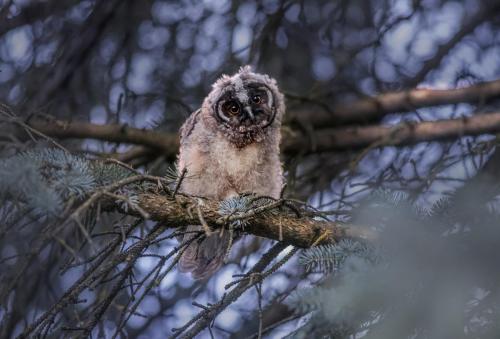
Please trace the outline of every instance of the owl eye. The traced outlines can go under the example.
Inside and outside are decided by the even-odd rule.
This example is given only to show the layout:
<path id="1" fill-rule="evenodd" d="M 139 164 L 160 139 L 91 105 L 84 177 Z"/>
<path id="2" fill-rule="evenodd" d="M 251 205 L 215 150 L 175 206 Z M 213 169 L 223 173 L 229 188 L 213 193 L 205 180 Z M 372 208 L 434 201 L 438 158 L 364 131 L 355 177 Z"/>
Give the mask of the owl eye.
<path id="1" fill-rule="evenodd" d="M 228 113 L 232 115 L 236 115 L 239 114 L 240 110 L 240 108 L 237 102 L 233 101 L 230 101 L 225 104 L 225 109 Z"/>
<path id="2" fill-rule="evenodd" d="M 262 99 L 260 95 L 254 95 L 252 98 L 252 102 L 256 104 L 260 104 L 262 101 Z"/>

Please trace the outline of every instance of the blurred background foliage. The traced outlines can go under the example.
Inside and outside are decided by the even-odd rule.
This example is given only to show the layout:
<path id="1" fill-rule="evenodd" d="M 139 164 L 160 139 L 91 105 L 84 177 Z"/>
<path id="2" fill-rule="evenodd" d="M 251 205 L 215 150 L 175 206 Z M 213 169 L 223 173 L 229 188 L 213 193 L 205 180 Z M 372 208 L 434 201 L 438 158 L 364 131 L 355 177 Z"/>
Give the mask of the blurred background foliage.
<path id="1" fill-rule="evenodd" d="M 359 261 L 347 266 L 360 279 L 374 279 L 378 285 L 369 289 L 361 283 L 341 290 L 345 299 L 338 305 L 348 305 L 357 297 L 368 302 L 351 304 L 368 313 L 355 313 L 355 322 L 345 326 L 346 317 L 328 319 L 329 314 L 338 315 L 336 293 L 328 293 L 326 313 L 313 319 L 305 329 L 334 337 L 367 337 L 396 338 L 495 337 L 498 333 L 490 316 L 500 309 L 495 283 L 498 269 L 491 262 L 500 248 L 496 219 L 488 214 L 498 210 L 500 155 L 496 149 L 497 135 L 491 132 L 437 141 L 432 140 L 400 146 L 345 147 L 340 150 L 314 150 L 317 135 L 329 128 L 351 128 L 463 118 L 499 111 L 500 103 L 493 97 L 459 101 L 434 107 L 413 107 L 411 100 L 404 109 L 386 114 L 360 115 L 349 120 L 336 119 L 336 107 L 383 94 L 420 88 L 441 89 L 466 87 L 500 78 L 500 2 L 493 0 L 280 0 L 246 1 L 213 0 L 195 1 L 69 0 L 0 0 L 0 101 L 12 107 L 18 120 L 28 123 L 33 116 L 97 124 L 113 124 L 175 133 L 186 117 L 199 106 L 213 83 L 222 73 L 232 73 L 246 63 L 276 78 L 287 99 L 288 117 L 284 129 L 302 138 L 308 149 L 283 156 L 288 184 L 286 196 L 305 200 L 336 221 L 349 222 L 360 218 L 370 225 L 364 198 L 379 190 L 403 191 L 413 207 L 396 215 L 390 213 L 400 207 L 382 208 L 370 215 L 382 218 L 371 225 L 402 237 L 387 237 L 395 243 L 411 234 L 416 240 L 392 250 L 391 254 L 406 253 L 393 267 L 361 274 Z M 201 309 L 191 302 L 210 303 L 220 298 L 233 274 L 246 272 L 269 246 L 271 241 L 248 237 L 234 248 L 229 263 L 208 282 L 193 282 L 188 276 L 172 271 L 148 294 L 127 323 L 118 329 L 117 315 L 129 292 L 123 291 L 109 315 L 101 319 L 93 335 L 153 338 L 168 337 Z M 201 337 L 251 336 L 258 332 L 259 321 L 269 337 L 296 336 L 309 315 L 297 314 L 282 301 L 296 289 L 318 284 L 330 284 L 328 274 L 309 271 L 294 258 L 286 266 L 225 310 Z M 59 267 L 69 253 L 61 244 L 56 244 L 37 258 L 37 270 L 30 261 L 13 293 L 2 295 L 0 312 L 1 336 L 14 337 L 58 299 L 83 271 L 79 268 L 59 274 Z M 448 249 L 438 237 L 457 231 L 463 241 L 449 250 L 462 260 L 467 254 L 457 249 L 462 245 L 474 253 L 464 271 L 445 282 L 461 281 L 442 299 L 435 296 L 448 292 L 429 278 L 458 261 L 448 258 L 434 262 L 424 273 L 425 281 L 419 286 L 417 272 L 433 259 L 428 255 L 417 256 L 428 243 Z M 0 230 L 2 289 L 7 287 L 30 244 L 40 233 L 39 220 L 29 222 L 32 227 L 17 233 L 5 225 Z M 27 138 L 13 132 L 13 116 L 0 117 L 0 153 L 3 158 L 38 147 L 53 146 L 51 141 L 34 134 Z M 115 157 L 135 149 L 133 145 L 79 137 L 59 141 L 66 149 L 89 158 Z M 394 310 L 384 313 L 397 277 L 403 275 L 402 289 L 393 292 L 392 299 L 414 291 L 415 296 L 428 296 L 408 318 L 396 318 Z M 142 171 L 163 176 L 174 159 L 159 152 L 127 156 L 127 162 Z M 459 212 L 455 222 L 421 221 L 418 215 L 430 216 L 443 201 L 454 201 L 448 209 Z M 155 256 L 144 256 L 134 266 L 134 277 L 139 280 L 156 267 Z M 97 221 L 102 227 L 131 223 L 118 215 L 107 215 Z M 167 239 L 150 251 L 164 255 L 175 247 L 176 241 Z M 14 189 L 5 173 L 17 171 L 4 162 L 0 169 L 2 186 Z M 430 309 L 441 313 L 439 326 L 422 318 Z M 386 296 L 382 307 L 362 293 L 364 290 Z M 464 318 L 448 316 L 451 307 L 466 307 Z M 308 122 L 320 114 L 333 117 L 320 126 Z M 432 231 L 415 234 L 404 220 L 417 218 L 410 225 Z M 141 237 L 153 224 L 144 222 L 133 236 Z M 90 301 L 98 297 L 98 289 L 84 292 Z M 468 313 L 474 300 L 483 313 Z M 483 262 L 492 274 L 474 270 Z M 10 178 L 22 181 L 26 168 Z M 473 252 L 488 240 L 488 251 Z M 368 322 L 383 329 L 369 332 Z M 464 289 L 474 296 L 462 301 Z M 76 320 L 68 309 L 63 318 Z M 473 318 L 474 331 L 464 323 Z M 462 298 L 455 304 L 448 302 L 458 295 Z M 25 168 L 10 158 L 15 168 Z M 481 224 L 474 216 L 488 218 Z M 13 205 L 3 204 L 3 213 Z M 56 335 L 71 336 L 71 330 Z M 385 314 L 391 321 L 384 327 Z M 76 240 L 70 244 L 80 250 Z"/>

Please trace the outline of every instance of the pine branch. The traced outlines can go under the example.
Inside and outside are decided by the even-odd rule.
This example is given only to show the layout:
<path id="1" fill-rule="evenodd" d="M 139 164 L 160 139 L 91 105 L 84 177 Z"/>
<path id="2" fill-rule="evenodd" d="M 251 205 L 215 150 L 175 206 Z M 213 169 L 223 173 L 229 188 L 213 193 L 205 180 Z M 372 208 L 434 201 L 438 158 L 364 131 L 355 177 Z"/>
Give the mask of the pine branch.
<path id="1" fill-rule="evenodd" d="M 343 239 L 336 244 L 329 244 L 310 248 L 304 251 L 300 256 L 299 261 L 306 269 L 308 271 L 316 270 L 327 273 L 331 272 L 336 269 L 340 268 L 348 256 L 355 255 L 364 258 L 368 260 L 376 258 L 374 252 L 361 243 L 346 239 Z"/>
<path id="2" fill-rule="evenodd" d="M 375 236 L 367 230 L 354 227 L 349 228 L 330 221 L 323 221 L 310 217 L 299 217 L 293 214 L 273 213 L 262 213 L 253 215 L 246 220 L 245 232 L 251 234 L 275 240 L 280 240 L 280 229 L 283 243 L 306 249 L 316 243 L 320 244 L 333 243 L 343 238 L 371 239 Z M 179 227 L 200 223 L 196 213 L 188 213 L 198 206 L 197 198 L 183 195 L 176 195 L 175 199 L 159 194 L 147 193 L 138 195 L 138 206 L 149 214 L 152 220 L 159 221 L 171 227 Z M 200 208 L 206 222 L 212 229 L 219 229 L 227 226 L 227 219 L 219 214 L 220 202 L 213 200 L 205 200 Z M 137 215 L 137 211 L 129 211 L 130 214 Z M 233 215 L 232 221 L 236 220 Z"/>
<path id="3" fill-rule="evenodd" d="M 283 259 L 277 262 L 268 270 L 264 271 L 266 268 L 287 246 L 282 243 L 277 243 L 267 252 L 260 259 L 247 274 L 245 278 L 239 281 L 237 285 L 219 301 L 202 311 L 190 321 L 181 328 L 176 331 L 174 338 L 178 337 L 182 334 L 182 338 L 193 338 L 209 325 L 215 318 L 219 314 L 229 305 L 238 299 L 246 290 L 262 281 L 269 275 L 273 273 L 282 265 L 292 257 L 295 253 L 297 249 L 292 249 Z"/>
<path id="4" fill-rule="evenodd" d="M 41 150 L 26 152 L 0 162 L 0 172 L 7 178 L 14 173 L 19 172 L 16 182 L 29 184 L 32 192 L 40 192 L 36 194 L 30 194 L 20 185 L 11 185 L 9 180 L 4 182 L 0 180 L 0 193 L 6 200 L 35 199 L 29 206 L 33 209 L 39 209 L 47 204 L 47 193 L 55 200 L 50 209 L 42 209 L 40 213 L 50 213 L 54 211 L 67 211 L 62 227 L 68 222 L 73 221 L 78 222 L 80 217 L 93 208 L 100 205 L 109 210 L 118 210 L 125 214 L 162 222 L 170 227 L 182 227 L 200 223 L 199 216 L 191 212 L 198 209 L 208 227 L 214 230 L 238 226 L 248 233 L 276 240 L 299 247 L 306 248 L 315 245 L 334 242 L 345 237 L 362 238 L 371 237 L 368 232 L 360 229 L 343 227 L 333 222 L 316 219 L 307 206 L 297 206 L 292 202 L 285 199 L 271 199 L 267 197 L 245 196 L 236 201 L 220 201 L 204 199 L 203 204 L 199 203 L 200 198 L 188 196 L 175 192 L 176 188 L 170 189 L 174 182 L 170 179 L 138 173 L 126 167 L 104 161 L 97 161 L 75 156 L 58 149 L 45 149 Z"/>

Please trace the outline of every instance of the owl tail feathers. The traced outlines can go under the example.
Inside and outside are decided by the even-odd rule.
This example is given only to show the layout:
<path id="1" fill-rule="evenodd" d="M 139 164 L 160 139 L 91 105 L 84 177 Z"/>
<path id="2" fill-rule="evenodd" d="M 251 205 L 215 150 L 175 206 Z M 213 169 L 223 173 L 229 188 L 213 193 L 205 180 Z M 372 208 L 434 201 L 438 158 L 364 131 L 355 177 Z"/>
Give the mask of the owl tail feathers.
<path id="1" fill-rule="evenodd" d="M 200 242 L 196 241 L 192 242 L 186 249 L 182 255 L 179 262 L 179 270 L 185 273 L 190 272 L 193 278 L 193 279 L 200 280 L 208 278 L 218 270 L 222 265 L 230 243 L 228 232 L 225 232 L 221 237 L 220 234 L 213 234 L 207 237 Z M 201 226 L 189 226 L 187 231 L 193 231 L 201 229 Z M 193 234 L 185 234 L 184 240 L 191 238 Z"/>

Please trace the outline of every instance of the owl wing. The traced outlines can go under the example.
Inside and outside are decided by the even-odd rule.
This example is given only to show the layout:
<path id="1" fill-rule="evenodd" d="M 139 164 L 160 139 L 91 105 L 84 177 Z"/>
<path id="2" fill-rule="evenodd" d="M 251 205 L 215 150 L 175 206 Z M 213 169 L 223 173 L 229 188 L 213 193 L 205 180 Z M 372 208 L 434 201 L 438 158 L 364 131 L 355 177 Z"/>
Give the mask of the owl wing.
<path id="1" fill-rule="evenodd" d="M 187 140 L 189 136 L 192 132 L 198 120 L 199 114 L 200 116 L 201 109 L 198 109 L 191 114 L 180 128 L 180 141 L 181 145 Z"/>

